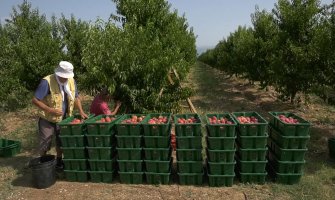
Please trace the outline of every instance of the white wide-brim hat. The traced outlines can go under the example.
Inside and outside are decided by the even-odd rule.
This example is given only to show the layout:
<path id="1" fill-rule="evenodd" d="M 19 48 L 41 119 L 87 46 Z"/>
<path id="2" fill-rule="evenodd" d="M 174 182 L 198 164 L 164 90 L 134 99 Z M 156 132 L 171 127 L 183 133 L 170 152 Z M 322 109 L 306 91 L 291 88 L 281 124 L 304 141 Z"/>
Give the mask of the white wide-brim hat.
<path id="1" fill-rule="evenodd" d="M 69 62 L 65 61 L 61 61 L 58 66 L 55 70 L 55 74 L 60 77 L 65 78 L 73 78 L 74 76 L 73 69 L 73 65 Z"/>

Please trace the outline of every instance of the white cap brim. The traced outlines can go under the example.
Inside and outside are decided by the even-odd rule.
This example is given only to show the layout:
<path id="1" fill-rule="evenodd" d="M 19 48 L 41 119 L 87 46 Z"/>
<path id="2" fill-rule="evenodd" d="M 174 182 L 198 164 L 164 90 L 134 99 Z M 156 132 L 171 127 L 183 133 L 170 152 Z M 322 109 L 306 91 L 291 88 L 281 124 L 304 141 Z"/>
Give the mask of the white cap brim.
<path id="1" fill-rule="evenodd" d="M 60 77 L 65 78 L 72 78 L 74 77 L 74 73 L 72 72 L 66 72 L 63 68 L 57 67 L 55 70 L 55 74 Z"/>

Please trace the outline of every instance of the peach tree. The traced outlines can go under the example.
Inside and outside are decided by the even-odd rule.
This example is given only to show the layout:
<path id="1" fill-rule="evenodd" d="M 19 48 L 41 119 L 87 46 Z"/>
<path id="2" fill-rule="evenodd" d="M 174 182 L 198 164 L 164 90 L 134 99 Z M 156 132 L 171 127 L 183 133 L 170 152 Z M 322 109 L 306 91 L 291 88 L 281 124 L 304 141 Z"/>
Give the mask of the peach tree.
<path id="1" fill-rule="evenodd" d="M 211 60 L 202 59 L 210 56 L 205 54 L 198 57 L 208 63 L 213 63 L 214 66 L 231 74 L 236 74 L 244 77 L 252 81 L 259 81 L 262 88 L 269 86 L 273 86 L 280 95 L 280 99 L 289 100 L 293 103 L 298 93 L 308 94 L 313 92 L 313 88 L 326 86 L 335 87 L 330 81 L 334 80 L 333 54 L 332 27 L 334 4 L 327 6 L 332 12 L 322 20 L 321 16 L 324 15 L 324 8 L 321 7 L 320 0 L 311 0 L 307 1 L 301 0 L 278 0 L 272 12 L 262 11 L 257 10 L 252 16 L 252 21 L 253 25 L 252 29 L 240 28 L 218 44 L 213 50 L 214 55 Z"/>
<path id="2" fill-rule="evenodd" d="M 117 14 L 113 15 L 109 21 L 105 22 L 98 20 L 89 30 L 87 36 L 87 44 L 84 49 L 83 54 L 83 63 L 86 68 L 87 72 L 84 76 L 85 82 L 85 88 L 88 90 L 96 90 L 102 87 L 107 86 L 110 92 L 114 93 L 115 97 L 123 102 L 126 106 L 128 112 L 147 112 L 160 111 L 173 112 L 179 109 L 179 101 L 191 95 L 188 88 L 180 89 L 180 81 L 173 79 L 172 85 L 168 80 L 168 74 L 173 68 L 177 71 L 181 81 L 185 78 L 190 68 L 195 62 L 196 54 L 195 41 L 195 37 L 192 30 L 188 25 L 185 18 L 178 16 L 177 11 L 170 12 L 170 5 L 164 0 L 146 0 L 142 1 L 114 0 L 117 7 Z"/>
<path id="3" fill-rule="evenodd" d="M 0 53 L 0 86 L 0 110 L 14 110 L 18 108 L 26 106 L 30 102 L 30 98 L 26 98 L 38 85 L 41 79 L 49 73 L 53 73 L 53 69 L 61 59 L 63 54 L 61 44 L 59 40 L 55 38 L 52 31 L 55 26 L 46 19 L 46 15 L 41 14 L 38 9 L 33 9 L 30 3 L 23 1 L 23 3 L 13 9 L 10 16 L 0 27 L 0 44 L 1 48 Z"/>

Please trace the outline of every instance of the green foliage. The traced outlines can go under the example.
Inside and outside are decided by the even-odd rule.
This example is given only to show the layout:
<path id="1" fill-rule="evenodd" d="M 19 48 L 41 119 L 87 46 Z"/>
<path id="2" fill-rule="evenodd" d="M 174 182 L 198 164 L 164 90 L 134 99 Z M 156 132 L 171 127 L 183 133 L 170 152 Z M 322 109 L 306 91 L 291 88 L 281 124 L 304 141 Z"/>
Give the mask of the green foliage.
<path id="1" fill-rule="evenodd" d="M 56 35 L 58 35 L 63 46 L 65 50 L 65 59 L 73 64 L 78 85 L 80 87 L 83 81 L 83 77 L 87 71 L 82 62 L 83 54 L 83 50 L 87 43 L 86 35 L 90 25 L 86 22 L 79 19 L 78 20 L 72 15 L 70 19 L 66 19 L 64 15 L 62 15 L 61 19 L 59 19 L 56 30 Z"/>
<path id="2" fill-rule="evenodd" d="M 180 82 L 175 80 L 172 86 L 168 81 L 167 76 L 172 69 L 176 69 L 181 80 L 185 78 L 196 58 L 195 39 L 192 28 L 189 28 L 185 18 L 178 16 L 176 11 L 170 11 L 170 5 L 164 0 L 154 1 L 150 0 L 140 1 L 115 0 L 119 16 L 114 15 L 109 22 L 98 21 L 93 25 L 75 18 L 66 19 L 63 14 L 59 21 L 54 16 L 47 22 L 45 15 L 39 13 L 38 9 L 32 9 L 31 4 L 26 1 L 13 10 L 11 17 L 5 24 L 0 26 L 0 42 L 2 49 L 0 53 L 0 76 L 5 77 L 0 80 L 2 86 L 0 90 L 0 108 L 10 110 L 24 106 L 30 101 L 28 94 L 35 90 L 38 84 L 43 77 L 51 73 L 60 60 L 68 60 L 74 65 L 77 82 L 79 87 L 93 93 L 102 88 L 107 86 L 110 92 L 114 94 L 117 99 L 122 100 L 128 112 L 171 111 L 178 110 L 179 101 L 191 95 L 189 88 L 181 89 Z M 120 20 L 114 22 L 112 18 Z"/>
<path id="3" fill-rule="evenodd" d="M 220 69 L 226 72 L 227 74 L 232 75 L 237 74 L 238 72 L 233 70 L 234 66 L 235 66 L 233 54 L 232 52 L 234 51 L 234 45 L 232 37 L 230 37 L 228 38 L 223 40 L 219 42 L 219 43 L 216 47 L 213 52 L 214 56 L 217 60 L 217 64 L 215 66 Z"/>
<path id="4" fill-rule="evenodd" d="M 265 87 L 274 83 L 274 78 L 275 74 L 271 67 L 272 60 L 276 57 L 275 55 L 276 51 L 277 43 L 276 43 L 278 35 L 278 27 L 274 22 L 272 14 L 268 13 L 265 11 L 260 11 L 257 7 L 255 12 L 252 16 L 252 22 L 254 31 L 253 31 L 255 42 L 253 51 L 255 52 L 252 62 L 253 66 L 257 69 L 254 71 L 258 74 L 255 76 L 253 76 L 253 81 L 260 81 L 261 87 Z"/>
<path id="5" fill-rule="evenodd" d="M 231 71 L 242 75 L 248 77 L 253 78 L 253 73 L 256 72 L 256 71 L 253 65 L 252 65 L 254 53 L 254 40 L 252 32 L 252 30 L 245 27 L 239 27 L 237 31 L 233 33 L 229 39 L 227 40 L 231 40 L 232 45 L 231 58 L 232 59 L 231 63 L 233 64 L 231 68 Z"/>
<path id="6" fill-rule="evenodd" d="M 181 79 L 184 79 L 190 67 L 194 64 L 196 55 L 194 33 L 189 29 L 184 17 L 179 17 L 176 12 L 170 12 L 168 3 L 163 0 L 156 1 L 148 0 L 139 2 L 135 1 L 116 1 L 118 12 L 122 16 L 116 17 L 123 23 L 121 28 L 112 21 L 105 23 L 101 21 L 97 21 L 95 25 L 89 29 L 87 45 L 84 50 L 83 62 L 88 72 L 85 76 L 85 88 L 89 90 L 95 90 L 107 85 L 109 90 L 128 107 L 128 112 L 170 111 L 176 110 L 179 101 L 190 95 L 187 90 L 178 89 L 179 82 L 170 87 L 167 76 L 172 67 L 176 69 Z M 162 97 L 158 95 L 163 87 L 163 92 Z M 171 101 L 167 103 L 167 98 Z M 175 88 L 173 91 L 171 87 Z"/>
<path id="7" fill-rule="evenodd" d="M 28 90 L 21 84 L 19 78 L 14 74 L 17 74 L 19 69 L 18 68 L 19 64 L 15 61 L 16 56 L 15 52 L 10 45 L 10 41 L 8 37 L 6 37 L 7 34 L 5 29 L 0 28 L 0 44 L 1 48 L 0 55 L 0 78 L 1 76 L 0 83 L 1 87 L 0 88 L 0 111 L 9 110 L 13 110 L 25 106 L 28 100 L 27 98 L 26 98 L 28 94 Z"/>
<path id="8" fill-rule="evenodd" d="M 319 1 L 313 0 L 306 1 L 298 0 L 291 2 L 287 0 L 279 0 L 278 3 L 273 11 L 274 15 L 274 19 L 279 28 L 278 45 L 276 56 L 273 62 L 274 73 L 276 74 L 275 79 L 275 83 L 276 89 L 285 96 L 290 98 L 292 102 L 297 92 L 308 93 L 314 83 L 318 81 L 315 77 L 317 67 L 318 53 L 314 51 L 313 38 L 318 20 L 319 6 Z"/>
<path id="9" fill-rule="evenodd" d="M 216 64 L 216 59 L 214 53 L 214 49 L 209 49 L 207 50 L 203 53 L 200 55 L 199 54 L 198 60 L 211 66 L 215 66 Z M 218 46 L 220 44 L 219 42 Z"/>
<path id="10" fill-rule="evenodd" d="M 48 74 L 53 72 L 54 67 L 56 66 L 62 56 L 62 53 L 60 43 L 54 39 L 51 33 L 52 29 L 52 25 L 47 21 L 45 16 L 40 14 L 37 9 L 32 9 L 30 4 L 25 0 L 23 3 L 16 8 L 13 8 L 13 12 L 11 16 L 0 29 L 0 44 L 1 48 L 0 55 L 0 82 L 1 86 L 0 91 L 0 110 L 14 110 L 25 106 L 30 102 L 31 96 L 31 91 L 35 89 L 41 79 Z"/>
<path id="11" fill-rule="evenodd" d="M 320 85 L 325 85 L 329 86 L 334 89 L 335 87 L 335 67 L 334 69 L 335 63 L 335 54 L 334 50 L 335 46 L 335 4 L 331 4 L 330 6 L 324 7 L 321 18 L 321 23 L 316 27 L 315 34 L 312 41 L 315 48 L 315 50 L 318 54 L 320 61 L 317 68 L 318 72 L 316 77 L 319 81 Z"/>
<path id="12" fill-rule="evenodd" d="M 228 38 L 223 40 L 218 43 L 214 49 L 208 50 L 204 54 L 200 55 L 198 59 L 203 62 L 215 67 L 226 72 L 227 74 L 234 75 L 240 74 L 243 75 L 247 75 L 246 71 L 248 70 L 250 62 L 252 61 L 253 55 L 252 49 L 253 41 L 253 35 L 252 30 L 245 27 L 240 26 L 236 32 L 230 34 Z"/>
<path id="13" fill-rule="evenodd" d="M 36 88 L 41 78 L 53 72 L 54 67 L 57 65 L 62 56 L 61 46 L 57 41 L 53 39 L 52 35 L 50 34 L 52 29 L 51 25 L 46 19 L 45 15 L 40 15 L 39 10 L 31 8 L 31 4 L 25 1 L 17 8 L 13 8 L 13 12 L 10 18 L 4 26 L 7 36 L 10 40 L 10 44 L 9 47 L 15 56 L 15 59 L 10 60 L 16 64 L 10 66 L 15 68 L 16 74 L 23 87 L 29 90 L 32 90 Z"/>

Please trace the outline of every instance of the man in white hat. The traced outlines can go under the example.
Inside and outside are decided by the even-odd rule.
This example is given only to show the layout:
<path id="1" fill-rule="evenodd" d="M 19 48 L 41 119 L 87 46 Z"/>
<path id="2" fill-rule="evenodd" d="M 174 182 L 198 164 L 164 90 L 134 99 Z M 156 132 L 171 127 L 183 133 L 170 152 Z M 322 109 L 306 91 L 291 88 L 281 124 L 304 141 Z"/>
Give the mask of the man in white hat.
<path id="1" fill-rule="evenodd" d="M 82 118 L 88 118 L 82 108 L 80 98 L 79 98 L 76 84 L 74 80 L 73 65 L 69 62 L 65 61 L 61 61 L 56 69 L 54 74 L 49 75 L 43 78 L 35 92 L 32 102 L 35 105 L 39 108 L 39 115 L 40 117 L 38 122 L 39 134 L 39 146 L 38 151 L 41 156 L 45 155 L 48 150 L 50 150 L 52 138 L 53 134 L 56 136 L 57 168 L 63 168 L 61 141 L 59 137 L 60 129 L 56 124 L 65 118 L 72 115 L 74 107 L 78 108 Z"/>

